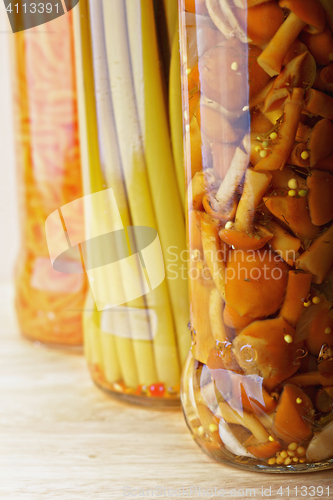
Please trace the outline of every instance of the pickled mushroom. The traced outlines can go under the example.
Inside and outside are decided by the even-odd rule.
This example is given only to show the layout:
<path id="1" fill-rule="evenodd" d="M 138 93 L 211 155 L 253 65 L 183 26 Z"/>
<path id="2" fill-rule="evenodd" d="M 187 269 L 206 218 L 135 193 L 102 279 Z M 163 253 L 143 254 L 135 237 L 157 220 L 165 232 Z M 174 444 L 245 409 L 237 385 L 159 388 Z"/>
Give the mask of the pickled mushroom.
<path id="1" fill-rule="evenodd" d="M 285 229 L 280 226 L 277 222 L 271 220 L 266 223 L 267 228 L 273 235 L 272 239 L 269 240 L 269 245 L 284 261 L 290 265 L 294 265 L 294 263 L 299 253 L 298 253 L 301 246 L 301 242 L 300 239 L 293 236 Z"/>
<path id="2" fill-rule="evenodd" d="M 260 47 L 264 47 L 275 34 L 284 21 L 284 17 L 282 9 L 274 2 L 268 1 L 252 7 L 251 8 L 248 2 L 247 19 L 247 33 L 251 43 Z"/>
<path id="3" fill-rule="evenodd" d="M 282 317 L 272 319 L 253 322 L 243 330 L 233 341 L 233 350 L 239 364 L 246 374 L 259 374 L 263 379 L 263 385 L 266 389 L 271 390 L 275 388 L 278 384 L 295 373 L 298 368 L 300 363 L 295 359 L 297 358 L 296 351 L 300 346 L 292 342 L 288 344 L 285 339 L 287 334 L 294 338 L 295 331 Z"/>
<path id="4" fill-rule="evenodd" d="M 187 162 L 192 176 L 196 169 L 205 171 L 204 177 L 190 181 L 188 191 L 191 263 L 190 274 L 197 270 L 206 274 L 208 279 L 191 277 L 190 286 L 192 301 L 191 311 L 194 399 L 202 411 L 198 413 L 194 433 L 199 443 L 218 459 L 233 461 L 230 455 L 251 456 L 257 467 L 282 466 L 304 464 L 317 458 L 307 452 L 308 443 L 314 443 L 313 432 L 327 424 L 333 410 L 333 294 L 332 290 L 333 260 L 333 54 L 332 48 L 333 8 L 331 0 L 206 0 L 207 15 L 199 16 L 197 9 L 189 27 L 205 25 L 209 40 L 198 27 L 191 33 L 193 48 L 184 57 L 186 97 L 190 102 L 190 130 L 186 129 Z M 216 429 L 217 418 L 219 422 L 219 438 Z"/>
<path id="5" fill-rule="evenodd" d="M 264 110 L 270 112 L 278 109 L 282 106 L 289 95 L 288 89 L 295 87 L 306 89 L 312 86 L 316 77 L 316 64 L 314 59 L 310 52 L 306 51 L 289 62 L 280 74 L 276 78 L 272 87 L 265 100 L 265 105 Z"/>
<path id="6" fill-rule="evenodd" d="M 279 314 L 283 318 L 292 326 L 295 328 L 304 310 L 304 302 L 306 301 L 310 291 L 312 275 L 307 273 L 303 273 L 292 270 L 289 273 L 288 282 L 285 299 Z M 303 341 L 303 338 L 298 339 Z"/>
<path id="7" fill-rule="evenodd" d="M 319 170 L 312 170 L 307 179 L 307 184 L 309 191 L 308 200 L 311 222 L 317 226 L 325 225 L 333 219 L 333 175 L 329 173 Z M 333 132 L 333 124 L 332 126 L 332 134 Z"/>
<path id="8" fill-rule="evenodd" d="M 305 110 L 314 115 L 317 115 L 330 120 L 333 120 L 333 98 L 324 93 L 319 91 L 312 88 L 307 91 L 305 99 Z"/>
<path id="9" fill-rule="evenodd" d="M 271 40 L 257 61 L 261 66 L 270 76 L 274 76 L 280 73 L 284 58 L 287 52 L 300 33 L 303 29 L 315 34 L 323 32 L 325 28 L 326 22 L 324 11 L 318 0 L 280 0 L 279 5 L 280 7 L 289 9 L 290 13 Z"/>
<path id="10" fill-rule="evenodd" d="M 306 454 L 308 460 L 315 462 L 325 460 L 333 456 L 333 422 L 329 422 L 319 433 L 316 433 L 310 442 Z"/>
<path id="11" fill-rule="evenodd" d="M 300 40 L 306 45 L 311 53 L 315 59 L 316 63 L 320 65 L 328 65 L 333 59 L 333 42 L 332 33 L 327 25 L 325 29 L 321 34 L 313 34 L 303 31 L 300 36 Z"/>
<path id="12" fill-rule="evenodd" d="M 312 240 L 319 234 L 319 228 L 312 223 L 310 217 L 307 198 L 299 196 L 289 196 L 287 190 L 281 190 L 277 193 L 273 193 L 268 196 L 264 197 L 265 206 L 270 212 L 282 222 L 286 224 L 296 237 L 302 240 Z"/>
<path id="13" fill-rule="evenodd" d="M 297 386 L 290 384 L 286 384 L 279 400 L 274 419 L 273 427 L 273 431 L 276 436 L 288 444 L 294 442 L 298 443 L 310 439 L 312 436 L 312 426 L 314 418 L 314 412 L 312 403 L 309 397 Z"/>
<path id="14" fill-rule="evenodd" d="M 264 227 L 256 228 L 254 223 L 255 211 L 268 187 L 272 177 L 269 173 L 264 173 L 256 172 L 252 169 L 247 169 L 245 177 L 245 182 L 243 192 L 237 208 L 234 225 L 230 228 L 225 228 L 220 230 L 219 235 L 224 242 L 237 249 L 248 250 L 256 250 L 261 248 L 274 236 Z"/>
<path id="15" fill-rule="evenodd" d="M 266 170 L 273 170 L 282 169 L 286 163 L 289 156 L 294 145 L 295 138 L 304 103 L 304 90 L 299 88 L 293 88 L 291 93 L 287 98 L 285 102 L 282 122 L 277 130 L 278 135 L 278 139 L 272 148 L 269 154 L 265 157 L 255 166 L 255 170 L 261 171 Z"/>
<path id="16" fill-rule="evenodd" d="M 322 119 L 317 122 L 311 131 L 309 137 L 307 144 L 307 150 L 309 154 L 309 165 L 311 168 L 315 167 L 316 163 L 321 160 L 328 157 L 333 151 L 333 143 L 331 139 L 333 136 L 333 125 L 331 121 L 327 119 Z"/>
<path id="17" fill-rule="evenodd" d="M 326 275 L 333 264 L 333 226 L 331 226 L 315 240 L 310 247 L 299 256 L 296 261 L 296 268 L 312 273 L 313 277 L 313 282 L 318 284 L 322 283 Z"/>
<path id="18" fill-rule="evenodd" d="M 288 267 L 282 259 L 276 254 L 270 250 L 264 249 L 254 251 L 230 250 L 226 270 L 225 288 L 226 296 L 226 303 L 238 312 L 241 316 L 246 315 L 254 318 L 263 317 L 273 314 L 282 306 L 288 279 Z"/>

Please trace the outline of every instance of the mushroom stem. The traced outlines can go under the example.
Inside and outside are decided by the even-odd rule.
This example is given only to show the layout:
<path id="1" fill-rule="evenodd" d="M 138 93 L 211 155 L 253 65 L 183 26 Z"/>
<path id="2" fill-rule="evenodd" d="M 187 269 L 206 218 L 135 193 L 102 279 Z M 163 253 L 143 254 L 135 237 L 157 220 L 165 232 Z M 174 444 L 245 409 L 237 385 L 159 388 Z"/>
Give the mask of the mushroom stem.
<path id="1" fill-rule="evenodd" d="M 281 70 L 283 61 L 286 54 L 293 43 L 297 38 L 299 34 L 306 25 L 307 24 L 292 12 L 291 11 L 288 17 L 280 27 L 268 45 L 259 57 L 257 61 L 264 71 L 270 75 L 271 77 L 279 74 Z"/>
<path id="2" fill-rule="evenodd" d="M 232 197 L 244 174 L 248 166 L 249 162 L 249 155 L 239 148 L 236 149 L 236 150 L 229 169 L 225 177 L 220 186 L 216 195 L 216 199 L 219 205 L 224 206 L 229 202 Z"/>
<path id="3" fill-rule="evenodd" d="M 223 298 L 225 295 L 225 264 L 223 258 L 223 251 L 221 248 L 221 243 L 218 234 L 218 226 L 209 215 L 205 215 L 201 220 L 201 227 L 202 243 L 204 255 L 207 264 L 217 289 Z"/>
<path id="4" fill-rule="evenodd" d="M 235 220 L 235 230 L 243 232 L 252 232 L 254 229 L 254 221 L 253 223 L 256 208 L 260 203 L 270 183 L 272 178 L 271 174 L 267 173 L 256 172 L 249 168 L 246 172 L 245 183 L 243 192 L 237 208 Z"/>
<path id="5" fill-rule="evenodd" d="M 304 94 L 304 90 L 300 88 L 294 88 L 292 94 L 287 100 L 284 109 L 283 121 L 278 130 L 278 138 L 277 142 L 273 147 L 271 154 L 262 159 L 255 167 L 255 171 L 271 170 L 275 170 L 283 168 L 292 150 L 304 102 L 303 100 Z"/>
<path id="6" fill-rule="evenodd" d="M 312 114 L 320 116 L 328 119 L 333 121 L 333 98 L 324 93 L 314 89 L 309 89 L 306 94 L 305 105 L 305 110 Z"/>
<path id="7" fill-rule="evenodd" d="M 232 38 L 234 32 L 228 21 L 222 12 L 219 0 L 206 0 L 206 6 L 209 13 L 211 19 L 215 25 L 223 34 L 228 39 Z"/>
<path id="8" fill-rule="evenodd" d="M 222 317 L 223 307 L 224 302 L 222 297 L 217 288 L 215 288 L 210 292 L 209 309 L 209 313 L 211 328 L 212 333 L 216 341 L 223 342 L 227 341 L 227 335 Z"/>
<path id="9" fill-rule="evenodd" d="M 282 383 L 287 384 L 293 384 L 302 387 L 321 385 L 325 387 L 332 386 L 333 384 L 333 375 L 328 377 L 324 377 L 319 371 L 311 371 L 313 372 L 301 373 L 297 374 L 288 379 L 287 379 Z"/>
<path id="10" fill-rule="evenodd" d="M 289 273 L 285 299 L 280 311 L 279 316 L 286 320 L 291 326 L 295 327 L 300 318 L 301 315 L 304 310 L 304 302 L 307 298 L 309 294 L 312 279 L 312 275 L 308 273 L 302 273 L 292 270 Z"/>
<path id="11" fill-rule="evenodd" d="M 238 20 L 234 14 L 234 9 L 230 6 L 228 1 L 226 0 L 219 0 L 219 2 L 222 13 L 228 21 L 229 22 L 234 33 L 239 39 L 242 43 L 247 43 L 249 40 L 247 36 L 246 31 L 243 30 Z"/>
<path id="12" fill-rule="evenodd" d="M 222 417 L 227 423 L 231 423 L 241 425 L 247 428 L 259 442 L 264 442 L 268 441 L 269 435 L 265 429 L 256 417 L 245 412 L 241 415 L 236 411 L 231 408 L 226 402 L 219 403 L 219 408 L 221 412 Z"/>

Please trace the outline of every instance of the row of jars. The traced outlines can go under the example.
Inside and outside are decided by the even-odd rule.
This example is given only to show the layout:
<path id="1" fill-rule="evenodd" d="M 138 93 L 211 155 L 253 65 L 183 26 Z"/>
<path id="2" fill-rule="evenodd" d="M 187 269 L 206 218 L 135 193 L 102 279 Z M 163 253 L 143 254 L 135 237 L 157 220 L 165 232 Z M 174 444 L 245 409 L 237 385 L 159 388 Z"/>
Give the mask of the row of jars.
<path id="1" fill-rule="evenodd" d="M 38 37 L 22 31 L 15 34 L 15 108 L 22 242 L 16 273 L 16 309 L 22 334 L 33 340 L 54 345 L 84 347 L 91 376 L 100 387 L 129 402 L 161 406 L 179 405 L 180 392 L 187 423 L 200 447 L 217 460 L 245 468 L 273 472 L 292 472 L 330 468 L 333 464 L 333 317 L 332 313 L 333 217 L 333 116 L 332 11 L 327 1 L 310 0 L 305 7 L 287 0 L 179 0 L 123 0 L 82 0 L 72 11 L 53 20 L 53 32 L 46 33 L 42 25 L 31 28 Z"/>

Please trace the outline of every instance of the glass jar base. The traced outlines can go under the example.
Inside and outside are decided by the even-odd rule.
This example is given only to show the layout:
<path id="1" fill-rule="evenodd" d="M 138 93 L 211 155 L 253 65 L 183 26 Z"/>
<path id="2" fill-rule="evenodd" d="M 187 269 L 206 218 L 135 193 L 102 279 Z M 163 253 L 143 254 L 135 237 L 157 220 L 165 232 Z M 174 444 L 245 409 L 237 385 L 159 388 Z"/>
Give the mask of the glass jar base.
<path id="1" fill-rule="evenodd" d="M 173 394 L 167 393 L 167 395 L 159 396 L 146 395 L 138 393 L 138 390 L 128 388 L 121 382 L 110 383 L 105 379 L 101 370 L 89 365 L 90 373 L 94 383 L 97 387 L 105 392 L 109 395 L 117 399 L 127 403 L 164 410 L 169 409 L 181 409 L 179 390 Z"/>
<path id="2" fill-rule="evenodd" d="M 196 389 L 193 376 L 195 372 L 195 361 L 190 353 L 186 363 L 183 374 L 181 392 L 181 401 L 186 422 L 193 436 L 195 441 L 206 454 L 222 464 L 238 468 L 244 470 L 269 473 L 304 473 L 321 471 L 333 468 L 333 458 L 328 459 L 320 462 L 310 462 L 290 464 L 269 464 L 267 459 L 263 460 L 253 458 L 245 456 L 235 455 L 226 448 L 221 440 L 216 419 L 211 420 L 210 425 L 206 415 L 211 413 L 207 406 L 207 412 L 203 412 L 203 401 L 198 402 L 195 393 Z M 202 409 L 199 413 L 198 406 Z"/>

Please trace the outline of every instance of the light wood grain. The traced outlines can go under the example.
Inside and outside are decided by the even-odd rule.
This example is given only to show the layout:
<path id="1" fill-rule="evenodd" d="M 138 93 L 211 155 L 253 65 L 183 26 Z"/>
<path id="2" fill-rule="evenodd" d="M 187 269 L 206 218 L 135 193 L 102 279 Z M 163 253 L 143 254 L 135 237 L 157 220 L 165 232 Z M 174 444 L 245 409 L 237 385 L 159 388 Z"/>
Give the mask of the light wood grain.
<path id="1" fill-rule="evenodd" d="M 245 472 L 216 463 L 203 453 L 193 441 L 187 429 L 181 411 L 155 411 L 129 405 L 113 400 L 94 386 L 87 371 L 83 357 L 77 353 L 50 349 L 24 340 L 19 336 L 12 307 L 12 287 L 3 285 L 0 289 L 1 386 L 0 423 L 0 497 L 12 500 L 58 499 L 103 500 L 127 498 L 148 498 L 137 495 L 125 497 L 123 487 L 128 486 L 134 489 L 162 487 L 168 489 L 195 486 L 206 489 L 223 488 L 231 496 L 230 489 L 255 488 L 257 498 L 287 498 L 287 493 L 282 497 L 275 494 L 280 485 L 290 486 L 290 498 L 296 498 L 293 488 L 297 486 L 330 486 L 332 499 L 333 493 L 332 471 L 297 475 L 276 475 Z M 192 497 L 177 495 L 172 498 L 223 498 L 209 494 L 205 496 L 193 492 Z M 272 488 L 272 496 L 262 497 L 261 487 Z M 238 494 L 232 498 L 245 498 Z"/>

